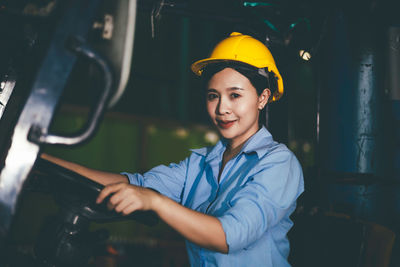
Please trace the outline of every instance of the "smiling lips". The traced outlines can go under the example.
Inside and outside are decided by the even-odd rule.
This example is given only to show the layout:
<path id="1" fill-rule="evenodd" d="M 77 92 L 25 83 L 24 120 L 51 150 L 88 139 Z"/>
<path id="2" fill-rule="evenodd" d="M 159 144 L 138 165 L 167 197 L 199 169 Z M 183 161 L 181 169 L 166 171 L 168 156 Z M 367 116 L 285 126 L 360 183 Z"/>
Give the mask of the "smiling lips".
<path id="1" fill-rule="evenodd" d="M 236 120 L 229 121 L 217 120 L 218 126 L 224 129 L 227 129 L 231 127 L 236 121 Z"/>

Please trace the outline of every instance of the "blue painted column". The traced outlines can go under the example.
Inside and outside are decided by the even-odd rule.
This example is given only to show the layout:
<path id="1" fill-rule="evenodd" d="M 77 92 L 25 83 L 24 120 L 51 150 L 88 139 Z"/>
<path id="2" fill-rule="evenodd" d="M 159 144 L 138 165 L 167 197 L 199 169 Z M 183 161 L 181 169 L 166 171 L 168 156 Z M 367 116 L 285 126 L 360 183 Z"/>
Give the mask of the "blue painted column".
<path id="1" fill-rule="evenodd" d="M 389 100 L 388 111 L 391 113 L 387 116 L 389 133 L 388 136 L 388 148 L 387 158 L 390 165 L 388 169 L 388 173 L 392 178 L 394 182 L 392 189 L 392 194 L 393 198 L 391 202 L 393 205 L 393 216 L 391 216 L 392 229 L 395 231 L 397 236 L 399 235 L 400 231 L 400 25 L 388 27 L 387 36 L 387 68 L 387 80 Z M 396 239 L 392 253 L 391 266 L 400 266 L 400 243 L 396 237 Z"/>
<path id="2" fill-rule="evenodd" d="M 388 200 L 384 174 L 388 161 L 384 158 L 385 150 L 383 119 L 384 87 L 384 60 L 383 43 L 384 35 L 380 24 L 373 20 L 368 12 L 359 9 L 357 15 L 347 10 L 339 11 L 329 18 L 318 56 L 319 70 L 319 112 L 318 136 L 320 179 L 323 185 L 322 189 L 326 206 L 334 211 L 348 214 L 361 219 L 385 223 L 389 213 L 383 209 Z"/>
<path id="3" fill-rule="evenodd" d="M 392 162 L 393 166 L 393 177 L 396 181 L 400 182 L 400 26 L 395 27 L 393 26 L 388 29 L 388 54 L 387 52 L 388 60 L 388 80 L 392 117 L 393 119 L 392 124 L 394 132 L 393 153 L 393 158 Z"/>
<path id="4" fill-rule="evenodd" d="M 349 173 L 365 174 L 379 176 L 384 168 L 384 160 L 382 156 L 383 151 L 382 112 L 381 106 L 384 89 L 383 70 L 383 54 L 379 44 L 378 31 L 372 22 L 364 21 L 359 17 L 352 17 L 341 11 L 331 19 L 326 38 L 323 43 L 321 59 L 322 70 L 319 88 L 320 92 L 320 114 L 319 135 L 321 159 L 321 167 L 323 172 L 344 174 Z"/>

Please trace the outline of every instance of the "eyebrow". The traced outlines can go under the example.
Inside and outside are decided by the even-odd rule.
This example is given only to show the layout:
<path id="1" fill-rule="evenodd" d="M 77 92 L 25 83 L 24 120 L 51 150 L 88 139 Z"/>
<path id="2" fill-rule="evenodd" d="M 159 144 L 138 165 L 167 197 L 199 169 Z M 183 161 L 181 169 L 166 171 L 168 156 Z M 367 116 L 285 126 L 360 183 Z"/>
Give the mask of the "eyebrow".
<path id="1" fill-rule="evenodd" d="M 226 89 L 233 91 L 240 90 L 244 90 L 243 88 L 237 87 L 231 87 Z M 208 88 L 207 91 L 208 92 L 217 92 L 217 90 L 212 88 Z"/>
<path id="2" fill-rule="evenodd" d="M 243 88 L 237 87 L 231 87 L 227 89 L 231 90 L 245 90 Z"/>

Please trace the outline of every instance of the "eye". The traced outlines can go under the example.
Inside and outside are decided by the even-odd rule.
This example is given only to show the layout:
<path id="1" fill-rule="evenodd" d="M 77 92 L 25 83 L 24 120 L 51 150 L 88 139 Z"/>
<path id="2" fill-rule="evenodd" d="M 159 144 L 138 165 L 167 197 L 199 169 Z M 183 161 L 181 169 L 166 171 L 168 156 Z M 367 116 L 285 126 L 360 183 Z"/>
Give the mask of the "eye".
<path id="1" fill-rule="evenodd" d="M 232 93 L 231 96 L 231 98 L 238 98 L 242 95 L 236 93 Z"/>
<path id="2" fill-rule="evenodd" d="M 208 93 L 207 96 L 207 100 L 210 101 L 215 99 L 218 98 L 218 95 L 214 93 Z"/>

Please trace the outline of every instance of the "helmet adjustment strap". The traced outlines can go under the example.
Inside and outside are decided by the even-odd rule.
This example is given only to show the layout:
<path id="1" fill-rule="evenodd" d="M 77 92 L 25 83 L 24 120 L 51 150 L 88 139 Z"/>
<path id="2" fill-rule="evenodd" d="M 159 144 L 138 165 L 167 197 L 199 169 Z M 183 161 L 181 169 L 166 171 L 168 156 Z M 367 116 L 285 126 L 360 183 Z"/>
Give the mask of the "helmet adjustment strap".
<path id="1" fill-rule="evenodd" d="M 262 77 L 263 76 L 267 78 L 269 78 L 269 76 L 265 69 L 266 68 L 259 68 L 258 71 L 258 75 L 259 73 Z"/>
<path id="2" fill-rule="evenodd" d="M 266 71 L 267 68 L 259 68 L 258 70 L 258 74 L 266 78 L 267 78 L 267 87 L 269 90 L 273 90 L 273 88 L 271 88 L 270 78 L 269 71 Z"/>

